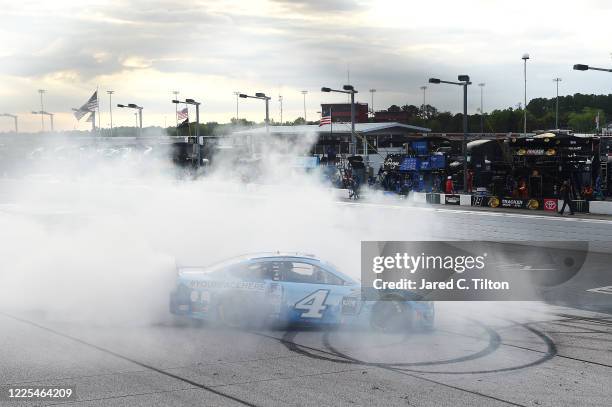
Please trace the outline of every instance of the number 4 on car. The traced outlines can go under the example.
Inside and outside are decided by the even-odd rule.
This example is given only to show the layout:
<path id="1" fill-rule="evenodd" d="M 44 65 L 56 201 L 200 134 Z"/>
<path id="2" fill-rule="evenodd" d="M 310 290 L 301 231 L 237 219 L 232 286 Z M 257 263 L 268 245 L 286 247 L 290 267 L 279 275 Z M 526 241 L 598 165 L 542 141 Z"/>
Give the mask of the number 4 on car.
<path id="1" fill-rule="evenodd" d="M 296 303 L 294 309 L 306 311 L 301 314 L 301 318 L 323 318 L 323 312 L 328 306 L 324 304 L 330 291 L 321 289 L 309 295 Z"/>

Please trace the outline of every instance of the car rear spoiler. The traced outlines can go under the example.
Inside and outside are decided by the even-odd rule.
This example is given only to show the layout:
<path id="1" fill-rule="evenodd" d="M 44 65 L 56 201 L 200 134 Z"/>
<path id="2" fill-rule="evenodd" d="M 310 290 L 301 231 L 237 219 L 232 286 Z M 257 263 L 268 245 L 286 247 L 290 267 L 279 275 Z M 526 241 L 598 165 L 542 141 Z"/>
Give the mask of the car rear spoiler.
<path id="1" fill-rule="evenodd" d="M 197 266 L 180 264 L 177 260 L 176 258 L 175 261 L 175 269 L 176 275 L 177 277 L 181 275 L 182 273 L 187 271 L 194 272 L 204 272 L 205 268 L 201 266 Z"/>

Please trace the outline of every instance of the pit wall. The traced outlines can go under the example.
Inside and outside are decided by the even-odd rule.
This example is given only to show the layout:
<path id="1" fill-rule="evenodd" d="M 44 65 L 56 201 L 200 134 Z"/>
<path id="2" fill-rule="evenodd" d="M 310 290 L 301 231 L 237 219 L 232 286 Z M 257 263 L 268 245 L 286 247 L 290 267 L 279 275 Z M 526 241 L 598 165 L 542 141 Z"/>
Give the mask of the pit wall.
<path id="1" fill-rule="evenodd" d="M 481 196 L 462 194 L 454 194 L 411 192 L 409 198 L 412 202 L 422 204 L 439 204 L 453 206 L 474 206 L 498 208 L 511 209 L 527 209 L 535 211 L 542 210 L 552 212 L 557 211 L 563 206 L 563 200 L 555 199 L 520 199 L 497 197 Z M 578 200 L 573 202 L 576 212 L 606 215 L 612 215 L 612 201 L 589 201 Z"/>

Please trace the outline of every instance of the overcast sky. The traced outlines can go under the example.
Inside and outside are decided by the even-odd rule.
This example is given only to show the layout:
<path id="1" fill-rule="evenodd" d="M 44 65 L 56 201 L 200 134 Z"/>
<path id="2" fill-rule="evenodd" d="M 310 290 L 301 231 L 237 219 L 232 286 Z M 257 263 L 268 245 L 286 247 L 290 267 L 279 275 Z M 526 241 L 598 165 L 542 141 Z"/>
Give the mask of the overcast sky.
<path id="1" fill-rule="evenodd" d="M 484 111 L 516 105 L 523 99 L 523 53 L 528 52 L 528 98 L 555 96 L 553 78 L 561 76 L 560 93 L 612 93 L 612 74 L 572 71 L 573 63 L 612 67 L 612 2 L 604 0 L 560 1 L 431 0 L 427 1 L 281 0 L 149 1 L 0 1 L 0 112 L 19 113 L 21 130 L 40 130 L 40 119 L 28 112 L 41 109 L 37 89 L 46 89 L 45 110 L 55 113 L 56 129 L 88 128 L 86 123 L 77 124 L 69 110 L 84 103 L 97 86 L 100 91 L 103 128 L 109 125 L 107 89 L 114 89 L 113 103 L 136 103 L 144 106 L 144 125 L 171 125 L 174 121 L 173 89 L 181 92 L 180 96 L 203 101 L 202 120 L 225 122 L 236 115 L 235 90 L 247 93 L 264 92 L 273 97 L 270 107 L 271 117 L 280 120 L 278 95 L 284 96 L 283 120 L 304 116 L 301 90 L 307 90 L 307 119 L 316 119 L 320 103 L 347 100 L 341 95 L 321 94 L 320 86 L 340 87 L 349 80 L 360 92 L 357 100 L 370 103 L 369 89 L 375 88 L 374 106 L 377 110 L 393 104 L 422 104 L 421 86 L 432 76 L 455 81 L 457 74 L 469 74 L 474 82 L 469 95 L 470 113 L 480 106 L 480 92 L 476 84 L 484 81 Z M 431 85 L 427 90 L 427 103 L 456 113 L 461 107 L 461 88 L 447 85 Z M 264 120 L 263 102 L 241 99 L 239 116 L 258 121 Z M 114 109 L 113 124 L 134 124 L 133 114 L 125 109 Z M 13 122 L 8 118 L 0 118 L 0 131 L 10 130 Z"/>

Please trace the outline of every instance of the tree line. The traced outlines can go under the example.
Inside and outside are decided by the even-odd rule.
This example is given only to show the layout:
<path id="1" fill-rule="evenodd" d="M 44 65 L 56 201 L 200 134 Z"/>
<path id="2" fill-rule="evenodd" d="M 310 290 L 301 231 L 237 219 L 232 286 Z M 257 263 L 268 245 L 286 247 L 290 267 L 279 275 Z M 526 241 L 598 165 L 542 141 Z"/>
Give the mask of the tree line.
<path id="1" fill-rule="evenodd" d="M 582 133 L 592 133 L 596 131 L 596 118 L 599 114 L 600 127 L 604 127 L 606 123 L 606 117 L 612 117 L 612 94 L 605 95 L 579 94 L 559 96 L 559 128 L 568 129 Z M 386 111 L 391 112 L 405 112 L 405 119 L 411 124 L 430 128 L 434 132 L 443 132 L 450 133 L 463 131 L 463 113 L 440 112 L 434 106 L 428 105 L 424 106 L 406 105 L 402 106 L 392 105 Z M 483 131 L 500 133 L 511 132 L 523 132 L 524 109 L 520 106 L 502 109 L 496 109 L 483 115 L 482 122 Z M 527 131 L 554 129 L 556 113 L 556 98 L 534 98 L 527 104 Z M 481 114 L 468 114 L 468 131 L 474 133 L 481 132 Z"/>

